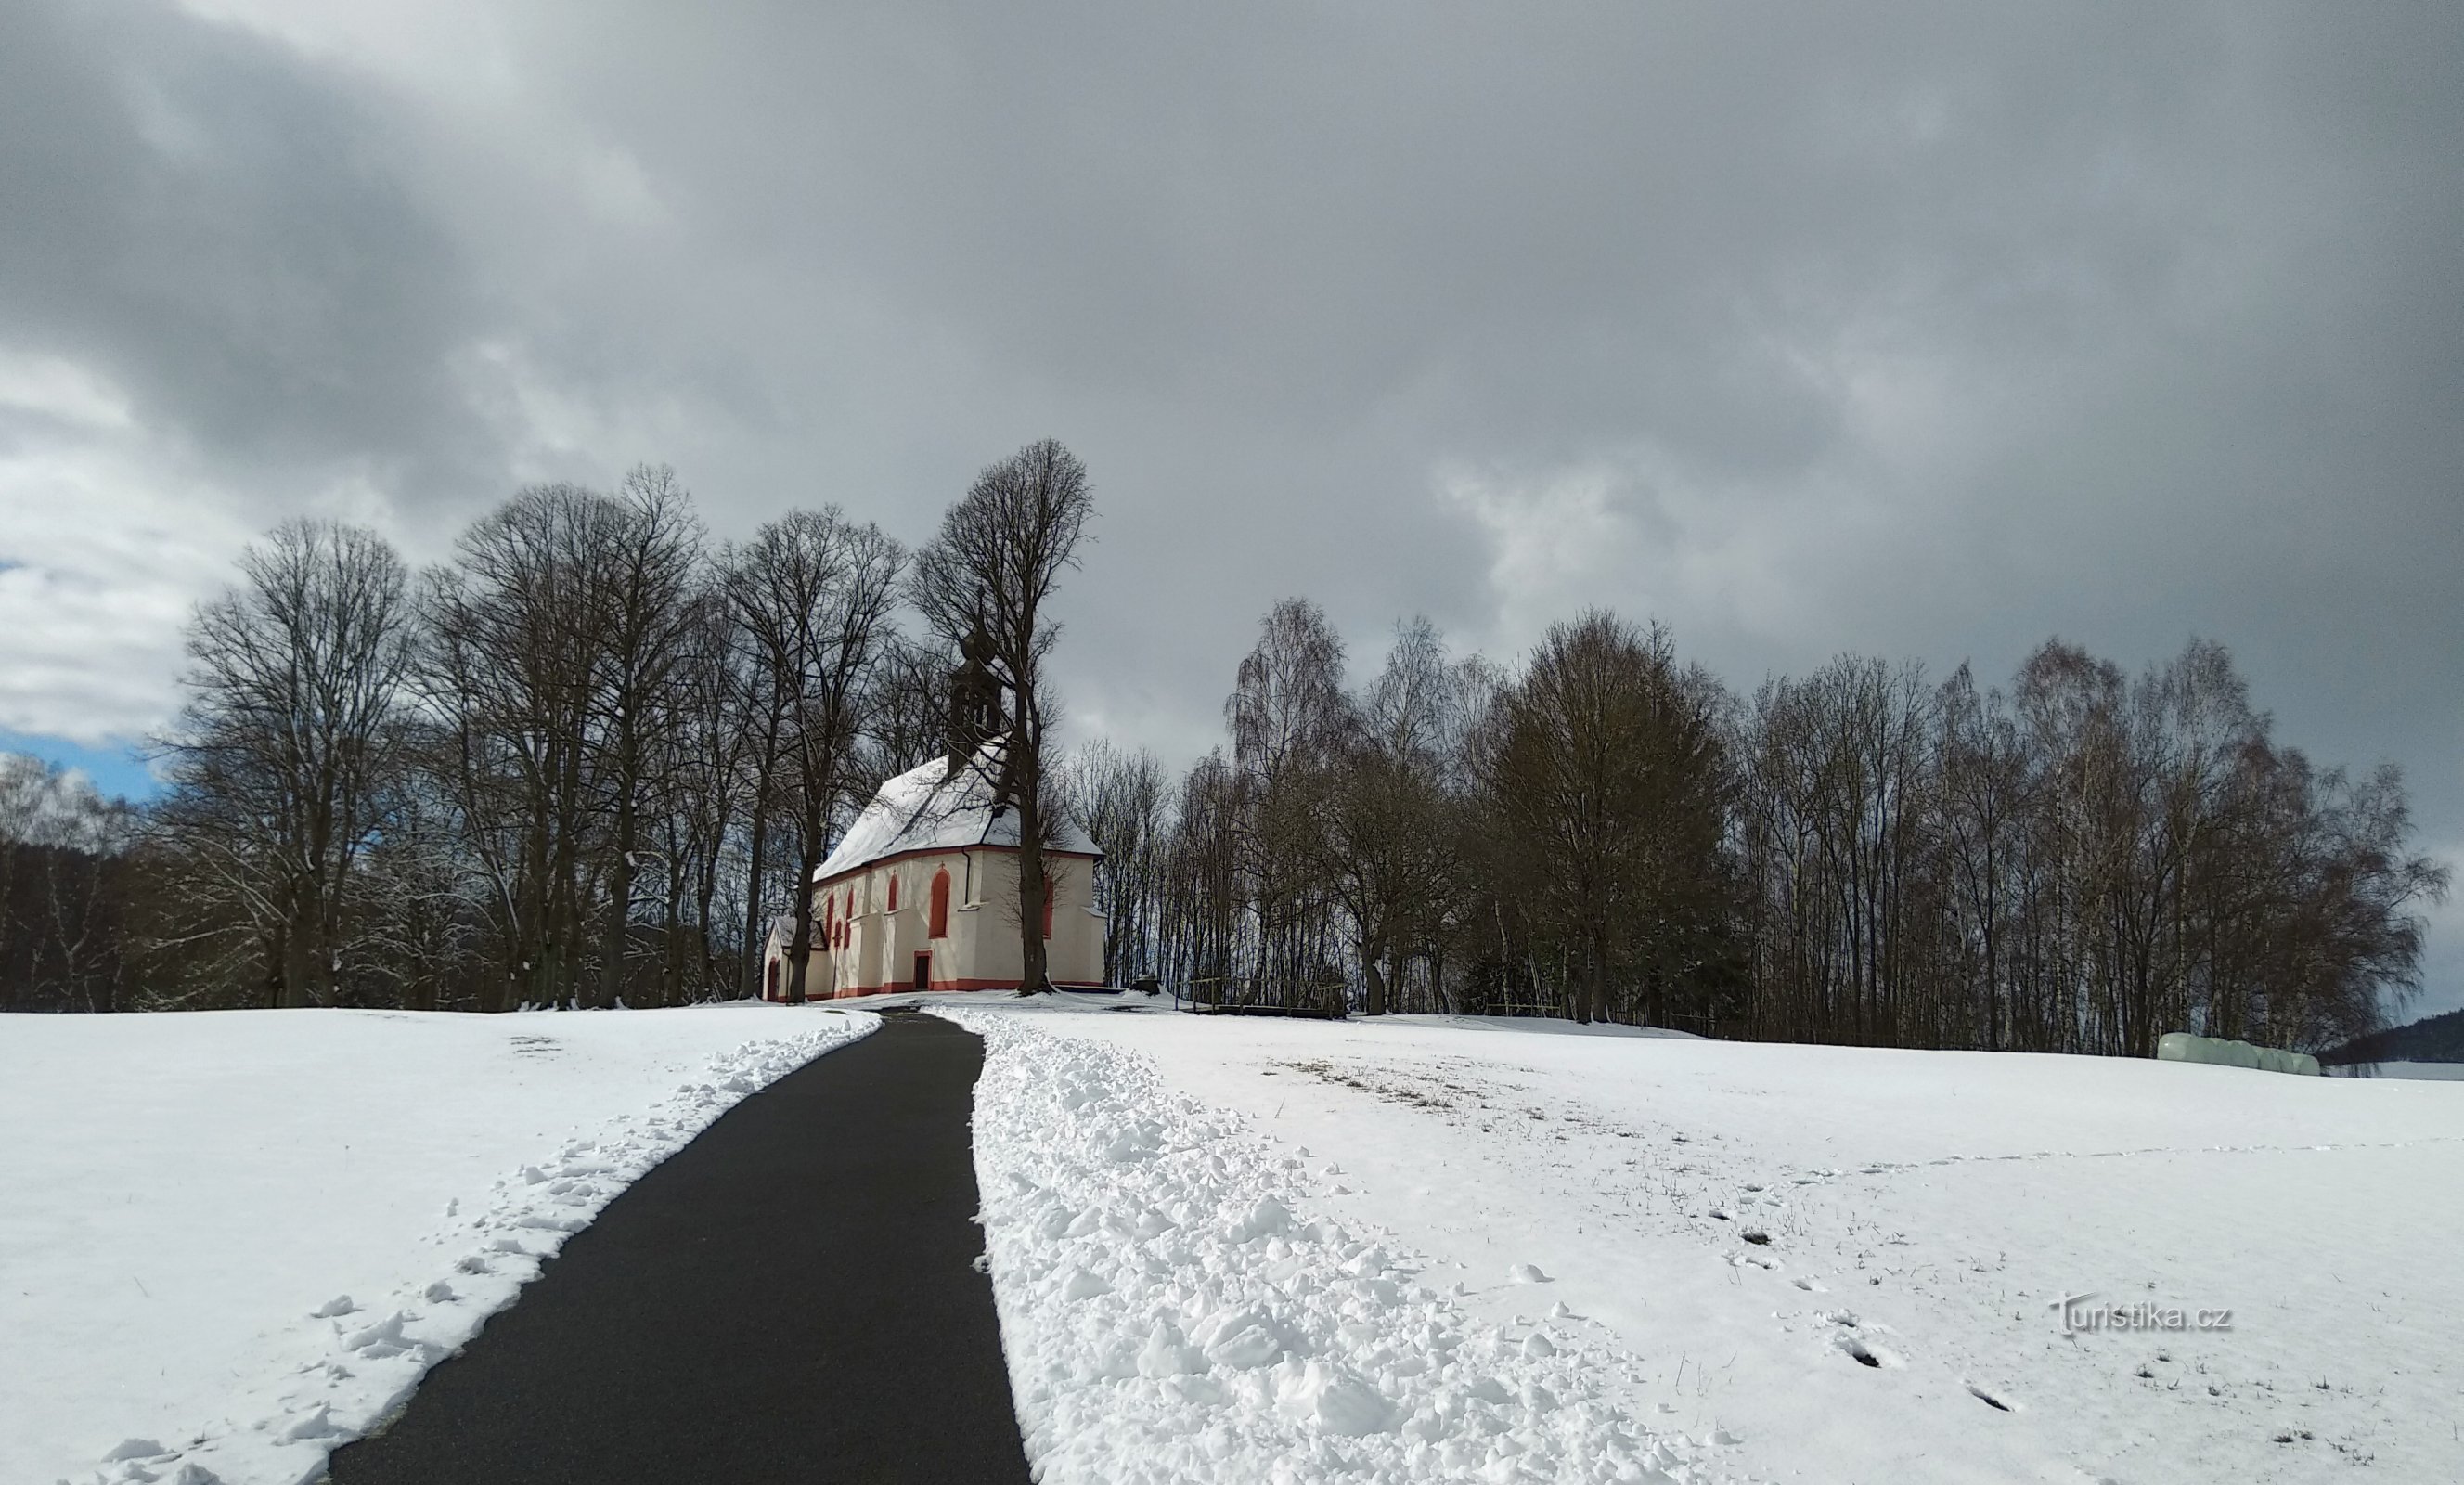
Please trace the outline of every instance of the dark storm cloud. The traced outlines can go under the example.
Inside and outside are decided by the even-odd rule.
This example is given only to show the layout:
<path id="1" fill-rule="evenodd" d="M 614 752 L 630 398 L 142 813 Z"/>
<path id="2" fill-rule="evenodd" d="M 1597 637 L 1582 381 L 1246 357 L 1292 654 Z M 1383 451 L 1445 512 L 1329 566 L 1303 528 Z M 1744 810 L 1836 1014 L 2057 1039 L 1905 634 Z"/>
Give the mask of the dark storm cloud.
<path id="1" fill-rule="evenodd" d="M 483 457 L 442 357 L 474 314 L 473 286 L 452 247 L 396 180 L 401 124 L 358 92 L 353 77 L 311 69 L 285 50 L 162 7 L 101 4 L 0 10 L 0 344 L 71 359 L 107 375 L 127 392 L 141 420 L 180 433 L 218 460 L 263 469 L 364 460 L 430 469 Z"/>
<path id="2" fill-rule="evenodd" d="M 1065 676 L 1081 720 L 1183 755 L 1210 742 L 1233 664 L 1268 602 L 1300 591 L 1326 602 L 1370 666 L 1390 620 L 1417 609 L 1505 656 L 1587 601 L 1655 614 L 1737 683 L 1854 649 L 2000 674 L 2056 632 L 2135 667 L 2201 633 L 2233 645 L 2287 738 L 2332 761 L 2406 763 L 2430 840 L 2464 852 L 2464 18 L 2451 7 L 351 7 L 217 0 L 222 16 L 64 6 L 0 16 L 1 346 L 94 362 L 209 465 L 263 474 L 358 459 L 422 556 L 488 498 L 545 473 L 605 480 L 636 457 L 675 462 L 725 536 L 790 503 L 834 499 L 914 540 L 979 465 L 1046 432 L 1084 454 L 1098 481 L 1101 541 L 1070 593 Z"/>

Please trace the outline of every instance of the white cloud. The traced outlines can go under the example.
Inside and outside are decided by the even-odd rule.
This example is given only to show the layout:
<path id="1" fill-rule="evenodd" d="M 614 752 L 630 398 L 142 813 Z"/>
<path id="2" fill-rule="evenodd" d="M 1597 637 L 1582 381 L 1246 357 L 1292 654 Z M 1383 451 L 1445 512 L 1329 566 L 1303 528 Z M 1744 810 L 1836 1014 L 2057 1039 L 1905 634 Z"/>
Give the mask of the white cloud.
<path id="1" fill-rule="evenodd" d="M 0 669 L 0 727 L 94 744 L 135 738 L 165 723 L 177 702 L 173 683 L 181 663 L 181 630 L 195 602 L 228 582 L 231 561 L 249 533 L 229 513 L 235 501 L 180 471 L 178 457 L 134 430 L 115 428 L 101 434 L 23 438 L 0 455 L 0 628 L 10 658 Z M 54 388 L 85 385 L 71 376 L 49 383 Z"/>
<path id="2" fill-rule="evenodd" d="M 0 348 L 0 409 L 93 429 L 126 429 L 132 422 L 130 403 L 122 389 L 91 368 L 59 357 Z"/>

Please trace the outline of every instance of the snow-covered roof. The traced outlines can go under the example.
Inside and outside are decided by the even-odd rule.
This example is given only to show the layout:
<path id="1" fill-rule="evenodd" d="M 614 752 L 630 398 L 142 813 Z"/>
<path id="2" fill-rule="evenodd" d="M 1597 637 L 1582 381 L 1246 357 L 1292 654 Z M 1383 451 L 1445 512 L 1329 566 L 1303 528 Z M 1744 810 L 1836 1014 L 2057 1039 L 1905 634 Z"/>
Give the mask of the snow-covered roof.
<path id="1" fill-rule="evenodd" d="M 1001 767 L 1001 742 L 988 743 L 971 765 L 951 775 L 946 757 L 939 757 L 885 783 L 814 876 L 816 881 L 825 880 L 887 857 L 919 851 L 957 850 L 978 846 L 1015 847 L 1019 844 L 1018 810 L 1005 803 L 994 808 L 994 781 Z M 1100 851 L 1077 825 L 1066 819 L 1058 822 L 1047 851 L 1100 857 Z"/>

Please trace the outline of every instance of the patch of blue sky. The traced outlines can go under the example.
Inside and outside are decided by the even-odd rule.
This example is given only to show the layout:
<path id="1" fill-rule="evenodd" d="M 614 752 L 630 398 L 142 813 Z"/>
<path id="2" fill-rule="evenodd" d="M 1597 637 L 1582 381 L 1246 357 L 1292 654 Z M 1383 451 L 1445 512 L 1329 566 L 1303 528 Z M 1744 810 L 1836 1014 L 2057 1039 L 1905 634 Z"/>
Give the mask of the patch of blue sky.
<path id="1" fill-rule="evenodd" d="M 143 801 L 160 793 L 162 786 L 148 768 L 139 743 L 116 740 L 98 745 L 83 744 L 63 739 L 0 728 L 0 751 L 29 754 L 55 765 L 81 770 L 101 793 Z"/>

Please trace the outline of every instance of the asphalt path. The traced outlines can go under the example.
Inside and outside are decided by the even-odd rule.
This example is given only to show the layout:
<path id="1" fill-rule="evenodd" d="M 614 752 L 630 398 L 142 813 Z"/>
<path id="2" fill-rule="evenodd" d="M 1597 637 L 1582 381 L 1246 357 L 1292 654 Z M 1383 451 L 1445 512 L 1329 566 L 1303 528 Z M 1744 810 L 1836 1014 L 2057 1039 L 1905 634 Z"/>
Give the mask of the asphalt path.
<path id="1" fill-rule="evenodd" d="M 982 1248 L 968 1126 L 980 1041 L 937 1016 L 893 1013 L 874 1034 L 827 1054 L 744 1100 L 613 1200 L 460 1354 L 435 1366 L 390 1427 L 332 1455 L 335 1485 L 686 1485 L 690 1482 L 1027 1482 L 988 1278 L 973 1266 Z"/>

